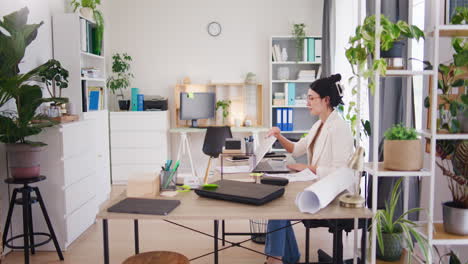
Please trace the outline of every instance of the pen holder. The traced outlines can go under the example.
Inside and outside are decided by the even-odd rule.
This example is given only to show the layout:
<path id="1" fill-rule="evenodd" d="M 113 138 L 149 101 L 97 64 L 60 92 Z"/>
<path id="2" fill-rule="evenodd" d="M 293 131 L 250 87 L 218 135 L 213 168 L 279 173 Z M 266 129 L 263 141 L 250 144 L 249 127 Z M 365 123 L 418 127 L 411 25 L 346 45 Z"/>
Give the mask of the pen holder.
<path id="1" fill-rule="evenodd" d="M 245 153 L 249 155 L 254 153 L 254 142 L 245 142 Z"/>
<path id="2" fill-rule="evenodd" d="M 161 170 L 160 175 L 160 190 L 163 191 L 172 190 L 170 191 L 176 190 L 177 175 L 177 171 L 169 171 Z"/>

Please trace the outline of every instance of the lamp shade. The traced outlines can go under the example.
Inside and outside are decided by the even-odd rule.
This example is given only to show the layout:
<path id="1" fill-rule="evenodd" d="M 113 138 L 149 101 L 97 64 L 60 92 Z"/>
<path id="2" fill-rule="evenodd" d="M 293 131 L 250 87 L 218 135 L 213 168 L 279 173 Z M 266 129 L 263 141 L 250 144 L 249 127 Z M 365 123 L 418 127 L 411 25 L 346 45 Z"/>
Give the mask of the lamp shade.
<path id="1" fill-rule="evenodd" d="M 348 161 L 348 165 L 347 163 L 348 168 L 350 168 L 357 171 L 363 171 L 364 163 L 364 148 L 362 147 L 358 147 L 354 153 L 350 158 Z"/>

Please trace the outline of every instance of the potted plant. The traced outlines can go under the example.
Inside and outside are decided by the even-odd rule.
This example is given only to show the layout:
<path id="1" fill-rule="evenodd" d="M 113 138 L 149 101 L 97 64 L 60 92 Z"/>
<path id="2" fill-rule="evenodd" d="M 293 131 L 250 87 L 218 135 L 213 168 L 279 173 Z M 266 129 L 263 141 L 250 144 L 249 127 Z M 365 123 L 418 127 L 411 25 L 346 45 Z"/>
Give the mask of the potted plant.
<path id="1" fill-rule="evenodd" d="M 302 60 L 303 54 L 304 44 L 304 40 L 306 37 L 305 27 L 306 27 L 304 23 L 299 23 L 301 24 L 294 24 L 293 27 L 292 34 L 293 34 L 296 46 L 296 62 Z"/>
<path id="2" fill-rule="evenodd" d="M 49 94 L 50 98 L 45 100 L 52 102 L 49 108 L 58 108 L 59 114 L 63 113 L 66 114 L 66 105 L 69 101 L 67 97 L 62 97 L 62 89 L 68 88 L 68 82 L 69 72 L 61 66 L 60 62 L 53 59 L 48 61 L 38 73 L 38 75 L 43 83 L 45 83 L 46 88 Z M 50 114 L 49 114 L 49 117 L 56 117 Z M 65 112 L 61 111 L 65 108 Z"/>
<path id="3" fill-rule="evenodd" d="M 112 66 L 112 71 L 113 75 L 107 81 L 107 86 L 112 92 L 114 95 L 118 90 L 121 93 L 116 96 L 122 98 L 118 102 L 120 110 L 129 110 L 130 104 L 130 100 L 124 100 L 123 89 L 130 87 L 130 79 L 135 77 L 130 71 L 130 62 L 132 61 L 132 57 L 126 53 L 121 54 L 116 52 L 112 57 L 113 61 Z"/>
<path id="4" fill-rule="evenodd" d="M 218 109 L 222 109 L 222 124 L 225 125 L 227 124 L 227 119 L 229 115 L 229 108 L 231 104 L 231 100 L 220 100 L 216 102 L 216 110 L 219 114 Z M 217 120 L 219 121 L 221 119 L 219 115 L 217 113 Z"/>
<path id="5" fill-rule="evenodd" d="M 396 124 L 387 130 L 384 134 L 385 139 L 384 142 L 384 160 L 383 164 L 385 169 L 407 171 L 413 171 L 420 170 L 423 165 L 423 154 L 421 150 L 421 143 L 417 136 L 416 130 L 413 128 L 407 128 L 400 124 Z"/>
<path id="6" fill-rule="evenodd" d="M 96 22 L 96 29 L 93 36 L 93 40 L 96 42 L 93 42 L 93 53 L 101 56 L 102 45 L 104 26 L 104 21 L 103 16 L 101 11 L 97 9 L 97 6 L 101 4 L 101 0 L 72 0 L 71 3 L 74 9 L 74 13 L 80 6 L 80 12 L 83 17 L 87 18 Z"/>
<path id="7" fill-rule="evenodd" d="M 461 235 L 468 235 L 468 139 L 460 142 L 449 140 L 442 140 L 437 142 L 436 151 L 442 162 L 436 162 L 436 164 L 442 171 L 443 175 L 448 178 L 448 186 L 452 196 L 452 201 L 444 202 L 443 205 L 443 221 L 445 232 Z"/>
<path id="8" fill-rule="evenodd" d="M 0 113 L 0 142 L 6 143 L 6 147 L 8 155 L 8 163 L 12 177 L 23 178 L 27 178 L 39 176 L 40 171 L 39 154 L 42 148 L 45 144 L 41 142 L 34 142 L 29 140 L 28 137 L 40 133 L 44 127 L 52 126 L 56 123 L 44 116 L 36 113 L 39 106 L 46 100 L 42 98 L 42 90 L 36 81 L 39 77 L 39 73 L 47 68 L 47 64 L 41 65 L 26 73 L 20 73 L 18 65 L 22 60 L 24 56 L 26 47 L 36 38 L 38 29 L 43 23 L 35 24 L 26 24 L 29 11 L 26 7 L 3 17 L 3 21 L 0 21 L 0 53 L 0 94 L 0 109 L 13 99 L 14 103 L 15 109 L 8 108 Z M 8 32 L 8 35 L 1 33 Z"/>
<path id="9" fill-rule="evenodd" d="M 396 208 L 401 192 L 399 187 L 403 178 L 400 178 L 392 189 L 390 200 L 385 202 L 385 208 L 377 211 L 373 219 L 376 223 L 377 245 L 377 258 L 386 261 L 395 261 L 401 258 L 404 243 L 406 245 L 408 253 L 408 260 L 411 264 L 414 249 L 413 238 L 416 240 L 418 246 L 421 250 L 426 260 L 428 259 L 428 244 L 426 239 L 420 235 L 416 229 L 419 226 L 414 222 L 405 218 L 405 217 L 411 213 L 418 212 L 422 210 L 421 208 L 416 208 L 410 209 L 399 216 L 395 215 Z"/>
<path id="10" fill-rule="evenodd" d="M 371 78 L 368 85 L 373 95 L 375 85 L 372 79 L 373 76 L 376 71 L 383 76 L 386 74 L 387 67 L 387 63 L 383 57 L 378 60 L 374 59 L 375 55 L 375 15 L 372 16 L 366 17 L 362 25 L 356 28 L 356 35 L 351 37 L 349 41 L 350 46 L 345 53 L 350 64 L 355 78 L 363 77 L 366 78 Z M 396 23 L 392 23 L 386 16 L 382 15 L 380 23 L 380 47 L 381 51 L 388 51 L 393 47 L 395 42 L 403 40 L 405 38 L 411 38 L 419 40 L 420 38 L 424 38 L 424 32 L 416 26 L 410 25 L 403 21 L 397 21 Z M 371 64 L 367 70 L 366 67 L 368 59 L 373 59 L 372 66 Z"/>
<path id="11" fill-rule="evenodd" d="M 440 256 L 439 260 L 439 264 L 443 263 L 442 261 L 445 257 L 449 257 L 449 259 L 448 263 L 451 264 L 462 264 L 459 257 L 458 256 L 453 250 L 450 250 L 450 252 L 445 254 L 441 256 Z M 467 264 L 466 261 L 465 264 Z"/>

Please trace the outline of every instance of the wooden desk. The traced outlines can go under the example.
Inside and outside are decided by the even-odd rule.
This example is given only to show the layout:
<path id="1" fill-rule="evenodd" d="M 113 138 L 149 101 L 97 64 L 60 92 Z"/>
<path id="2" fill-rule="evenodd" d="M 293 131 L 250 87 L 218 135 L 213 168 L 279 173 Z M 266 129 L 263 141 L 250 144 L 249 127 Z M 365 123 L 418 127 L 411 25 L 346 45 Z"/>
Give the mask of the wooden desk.
<path id="1" fill-rule="evenodd" d="M 172 221 L 177 220 L 214 220 L 215 236 L 214 234 L 215 244 L 214 263 L 218 263 L 217 245 L 218 239 L 217 234 L 219 220 L 279 219 L 295 219 L 299 220 L 314 219 L 347 219 L 372 218 L 372 211 L 366 208 L 353 209 L 340 207 L 337 198 L 327 207 L 314 214 L 301 213 L 295 205 L 295 200 L 297 193 L 301 192 L 306 187 L 312 184 L 312 182 L 295 182 L 287 185 L 283 196 L 273 201 L 261 206 L 257 206 L 212 199 L 200 197 L 193 192 L 180 193 L 175 197 L 170 198 L 158 197 L 158 199 L 176 199 L 181 201 L 181 204 L 168 215 L 153 215 L 131 214 L 115 213 L 107 212 L 107 209 L 116 203 L 126 198 L 125 191 L 124 191 L 114 199 L 108 200 L 101 208 L 97 216 L 98 219 L 102 219 L 103 225 L 104 263 L 109 264 L 108 223 L 108 219 L 133 219 L 135 232 L 135 253 L 139 253 L 138 230 L 138 219 L 147 219 Z M 239 178 L 239 175 L 229 175 L 224 178 Z"/>

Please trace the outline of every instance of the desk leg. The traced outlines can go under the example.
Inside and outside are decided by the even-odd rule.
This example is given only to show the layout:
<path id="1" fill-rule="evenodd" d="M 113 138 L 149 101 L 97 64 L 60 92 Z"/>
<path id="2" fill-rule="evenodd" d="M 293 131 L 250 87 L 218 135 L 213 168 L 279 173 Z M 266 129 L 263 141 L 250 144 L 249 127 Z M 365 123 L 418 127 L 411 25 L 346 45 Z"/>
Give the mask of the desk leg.
<path id="1" fill-rule="evenodd" d="M 222 220 L 222 246 L 225 246 L 225 220 Z"/>
<path id="2" fill-rule="evenodd" d="M 354 264 L 358 264 L 357 260 L 357 256 L 358 240 L 358 218 L 354 218 L 354 234 L 353 257 L 353 262 Z"/>
<path id="3" fill-rule="evenodd" d="M 135 254 L 139 254 L 139 232 L 138 219 L 134 219 L 134 232 L 135 248 Z"/>
<path id="4" fill-rule="evenodd" d="M 219 223 L 218 220 L 214 220 L 214 264 L 218 264 L 218 227 Z"/>
<path id="5" fill-rule="evenodd" d="M 107 219 L 103 219 L 103 239 L 104 257 L 104 264 L 108 264 L 110 263 L 109 258 L 109 249 L 108 232 L 108 221 Z"/>
<path id="6" fill-rule="evenodd" d="M 367 254 L 367 233 L 368 223 L 368 219 L 365 219 L 364 222 L 365 222 L 364 227 L 362 230 L 361 243 L 361 263 L 366 263 L 367 259 L 366 252 Z"/>

